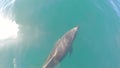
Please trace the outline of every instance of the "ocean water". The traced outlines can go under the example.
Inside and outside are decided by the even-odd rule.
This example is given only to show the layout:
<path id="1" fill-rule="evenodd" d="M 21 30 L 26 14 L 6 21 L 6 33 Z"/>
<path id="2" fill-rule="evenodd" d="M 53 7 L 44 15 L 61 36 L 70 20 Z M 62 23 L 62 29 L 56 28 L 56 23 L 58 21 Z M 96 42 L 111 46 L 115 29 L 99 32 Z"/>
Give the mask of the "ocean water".
<path id="1" fill-rule="evenodd" d="M 71 55 L 68 54 L 63 60 L 62 62 L 55 67 L 58 68 L 120 68 L 120 0 L 16 0 L 12 9 L 12 13 L 17 24 L 19 24 L 18 42 L 10 44 L 8 44 L 0 49 L 0 68 L 41 68 L 50 52 L 53 49 L 54 45 L 59 38 L 66 32 L 72 28 L 78 25 L 80 26 L 80 28 L 77 34 L 76 38 L 73 43 L 73 50 Z M 13 65 L 15 64 L 16 66 Z"/>

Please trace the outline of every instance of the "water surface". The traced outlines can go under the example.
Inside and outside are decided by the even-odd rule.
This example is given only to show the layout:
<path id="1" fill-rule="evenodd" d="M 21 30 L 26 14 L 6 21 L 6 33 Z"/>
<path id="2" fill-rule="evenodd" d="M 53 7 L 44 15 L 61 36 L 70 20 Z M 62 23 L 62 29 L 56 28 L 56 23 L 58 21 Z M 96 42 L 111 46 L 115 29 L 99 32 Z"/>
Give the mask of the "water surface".
<path id="1" fill-rule="evenodd" d="M 120 68 L 120 4 L 119 6 L 120 2 L 119 0 L 70 0 L 50 0 L 52 1 L 46 0 L 16 0 L 15 4 L 12 10 L 13 14 L 15 15 L 15 19 L 16 23 L 18 23 L 20 27 L 19 28 L 20 30 L 18 34 L 20 36 L 18 37 L 19 41 L 18 42 L 13 44 L 9 44 L 0 49 L 0 68 L 14 68 L 13 62 L 13 58 L 18 68 L 42 68 L 42 66 L 51 50 L 54 46 L 55 42 L 67 31 L 77 25 L 80 25 L 80 30 L 79 30 L 76 38 L 73 44 L 73 51 L 71 55 L 68 54 L 64 59 L 57 67 L 58 68 L 110 68 Z"/>

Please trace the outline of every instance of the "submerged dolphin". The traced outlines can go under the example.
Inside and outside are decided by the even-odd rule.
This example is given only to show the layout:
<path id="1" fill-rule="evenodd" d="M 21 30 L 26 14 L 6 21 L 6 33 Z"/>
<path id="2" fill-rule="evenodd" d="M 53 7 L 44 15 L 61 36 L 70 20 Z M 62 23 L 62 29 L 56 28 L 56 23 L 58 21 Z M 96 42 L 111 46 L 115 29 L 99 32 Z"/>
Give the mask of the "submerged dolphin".
<path id="1" fill-rule="evenodd" d="M 74 28 L 70 30 L 59 39 L 55 45 L 54 49 L 53 50 L 48 57 L 44 65 L 43 64 L 43 68 L 54 68 L 58 63 L 62 61 L 62 60 L 66 55 L 69 51 L 70 53 L 72 48 L 72 43 L 74 39 L 79 28 L 79 26 L 78 26 L 74 27 Z"/>

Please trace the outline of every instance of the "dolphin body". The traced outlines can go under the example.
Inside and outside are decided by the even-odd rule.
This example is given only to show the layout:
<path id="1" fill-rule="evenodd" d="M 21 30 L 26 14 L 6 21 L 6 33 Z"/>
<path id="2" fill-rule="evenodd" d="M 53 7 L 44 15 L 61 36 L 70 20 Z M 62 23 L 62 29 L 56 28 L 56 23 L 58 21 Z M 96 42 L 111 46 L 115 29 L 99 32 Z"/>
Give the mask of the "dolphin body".
<path id="1" fill-rule="evenodd" d="M 79 26 L 77 26 L 73 28 L 64 34 L 56 43 L 54 48 L 50 54 L 49 55 L 44 65 L 43 64 L 43 68 L 54 68 L 58 63 L 62 61 L 62 60 L 66 55 L 69 51 L 71 54 L 72 47 L 72 43 L 74 39 L 79 28 Z"/>

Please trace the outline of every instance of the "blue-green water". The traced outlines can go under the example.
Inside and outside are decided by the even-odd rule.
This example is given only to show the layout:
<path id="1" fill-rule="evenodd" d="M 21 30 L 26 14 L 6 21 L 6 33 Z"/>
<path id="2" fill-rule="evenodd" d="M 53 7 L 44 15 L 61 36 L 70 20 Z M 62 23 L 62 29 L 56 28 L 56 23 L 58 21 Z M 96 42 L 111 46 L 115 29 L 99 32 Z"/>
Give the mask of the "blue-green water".
<path id="1" fill-rule="evenodd" d="M 13 8 L 13 13 L 15 17 L 15 21 L 20 25 L 19 30 L 20 28 L 19 35 L 19 41 L 14 44 L 9 44 L 4 47 L 0 49 L 0 68 L 13 68 L 13 61 L 14 57 L 16 60 L 16 64 L 18 68 L 42 68 L 42 66 L 46 59 L 48 55 L 54 46 L 55 42 L 67 31 L 77 25 L 80 25 L 80 30 L 79 30 L 76 38 L 73 44 L 73 51 L 71 55 L 68 54 L 64 59 L 57 67 L 58 68 L 120 68 L 120 4 L 119 6 L 120 2 L 119 0 L 50 0 L 16 0 L 15 4 Z"/>

